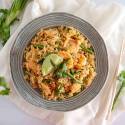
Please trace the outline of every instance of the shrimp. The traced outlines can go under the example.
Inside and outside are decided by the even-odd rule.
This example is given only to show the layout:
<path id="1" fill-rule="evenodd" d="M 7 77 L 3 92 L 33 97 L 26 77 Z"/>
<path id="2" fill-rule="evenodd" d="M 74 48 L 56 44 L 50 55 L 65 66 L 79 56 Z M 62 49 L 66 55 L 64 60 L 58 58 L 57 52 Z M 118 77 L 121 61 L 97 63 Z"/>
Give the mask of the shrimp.
<path id="1" fill-rule="evenodd" d="M 86 65 L 87 61 L 86 57 L 82 54 L 78 54 L 74 63 L 74 68 L 79 69 L 80 69 L 84 66 Z"/>
<path id="2" fill-rule="evenodd" d="M 47 96 L 51 95 L 51 90 L 48 85 L 47 85 L 43 83 L 42 83 L 38 85 L 40 86 L 38 87 L 42 88 L 43 92 L 44 92 L 45 96 Z"/>
<path id="3" fill-rule="evenodd" d="M 80 43 L 79 40 L 71 38 L 67 38 L 64 42 L 64 47 L 66 47 L 68 52 L 71 53 L 77 53 L 78 52 Z"/>
<path id="4" fill-rule="evenodd" d="M 72 91 L 68 94 L 71 96 L 73 96 L 74 93 L 80 92 L 81 88 L 81 84 L 75 83 L 70 87 L 70 91 Z"/>
<path id="5" fill-rule="evenodd" d="M 59 55 L 65 59 L 68 59 L 67 63 L 67 67 L 70 69 L 73 68 L 73 59 L 71 55 L 71 54 L 66 51 L 61 51 L 60 50 Z"/>
<path id="6" fill-rule="evenodd" d="M 28 71 L 32 71 L 33 73 L 37 75 L 40 74 L 40 66 L 36 64 L 38 63 L 33 62 L 35 61 L 30 60 L 29 61 L 25 63 L 26 68 Z"/>

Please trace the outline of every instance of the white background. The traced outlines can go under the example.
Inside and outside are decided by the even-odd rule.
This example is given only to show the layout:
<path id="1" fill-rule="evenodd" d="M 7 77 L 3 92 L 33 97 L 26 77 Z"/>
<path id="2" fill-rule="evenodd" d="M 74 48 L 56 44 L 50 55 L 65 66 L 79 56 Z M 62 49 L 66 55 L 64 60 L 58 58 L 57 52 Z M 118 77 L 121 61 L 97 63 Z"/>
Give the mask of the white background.
<path id="1" fill-rule="evenodd" d="M 9 101 L 7 97 L 0 97 L 0 125 L 48 125 L 47 123 L 40 120 L 36 118 L 34 118 L 30 116 L 17 107 L 17 106 Z M 124 113 L 120 116 L 119 117 L 119 118 L 114 121 L 112 125 L 125 125 L 125 113 Z"/>
<path id="2" fill-rule="evenodd" d="M 44 122 L 39 119 L 35 118 L 32 117 L 27 114 L 20 109 L 14 104 L 6 97 L 0 97 L 0 125 L 48 125 L 44 120 Z M 124 112 L 121 116 L 112 123 L 112 125 L 125 125 L 125 114 Z M 98 3 L 99 4 L 105 3 L 113 1 L 113 0 L 100 0 L 96 0 Z M 125 0 L 114 0 L 115 1 L 117 1 L 125 5 Z"/>

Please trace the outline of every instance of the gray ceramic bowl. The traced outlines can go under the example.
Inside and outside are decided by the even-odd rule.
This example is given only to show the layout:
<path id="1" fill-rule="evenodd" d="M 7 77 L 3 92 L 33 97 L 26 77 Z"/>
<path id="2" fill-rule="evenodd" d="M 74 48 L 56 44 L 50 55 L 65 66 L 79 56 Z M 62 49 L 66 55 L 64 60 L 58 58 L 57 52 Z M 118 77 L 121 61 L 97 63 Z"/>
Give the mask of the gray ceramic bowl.
<path id="1" fill-rule="evenodd" d="M 14 83 L 15 86 L 20 95 L 27 101 L 32 104 L 36 106 L 51 110 L 64 111 L 69 111 L 80 107 L 86 104 L 92 100 L 99 92 L 103 86 L 106 80 L 108 72 L 108 60 L 107 51 L 104 42 L 102 38 L 96 30 L 88 23 L 82 19 L 67 13 L 52 13 L 45 15 L 36 19 L 32 21 L 24 27 L 18 35 L 12 47 L 10 54 L 10 64 L 12 76 Z M 34 35 L 42 28 L 45 28 L 55 26 L 61 26 L 59 25 L 71 26 L 77 29 L 87 37 L 90 41 L 94 49 L 96 56 L 96 69 L 97 75 L 90 86 L 87 89 L 72 97 L 63 101 L 49 101 L 42 98 L 41 98 L 40 94 L 36 91 L 25 81 L 23 73 L 22 64 L 23 53 L 25 48 Z"/>

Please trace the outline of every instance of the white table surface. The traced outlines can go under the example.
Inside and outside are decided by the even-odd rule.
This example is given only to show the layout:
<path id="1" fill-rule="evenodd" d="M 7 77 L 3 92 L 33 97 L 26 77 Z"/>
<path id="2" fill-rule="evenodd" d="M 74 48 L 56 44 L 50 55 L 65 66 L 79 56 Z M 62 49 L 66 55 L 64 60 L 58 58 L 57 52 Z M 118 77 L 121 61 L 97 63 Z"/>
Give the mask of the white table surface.
<path id="1" fill-rule="evenodd" d="M 24 112 L 20 109 L 14 104 L 9 100 L 8 99 L 7 97 L 0 97 L 0 125 L 48 125 L 47 123 L 40 120 L 36 118 L 32 117 Z M 112 125 L 125 125 L 125 113 L 124 113 L 120 116 L 114 121 Z"/>
<path id="2" fill-rule="evenodd" d="M 3 98 L 1 95 L 0 100 L 0 125 L 48 125 L 47 123 L 42 121 L 39 119 L 32 117 L 24 112 L 20 109 L 14 104 L 6 97 L 4 96 Z M 112 124 L 113 125 L 125 125 L 125 113 L 122 113 L 124 114 L 120 114 L 122 115 L 118 117 Z M 99 4 L 102 3 L 110 2 L 114 0 L 96 0 Z M 114 1 L 118 1 L 125 5 L 125 0 L 116 0 Z"/>

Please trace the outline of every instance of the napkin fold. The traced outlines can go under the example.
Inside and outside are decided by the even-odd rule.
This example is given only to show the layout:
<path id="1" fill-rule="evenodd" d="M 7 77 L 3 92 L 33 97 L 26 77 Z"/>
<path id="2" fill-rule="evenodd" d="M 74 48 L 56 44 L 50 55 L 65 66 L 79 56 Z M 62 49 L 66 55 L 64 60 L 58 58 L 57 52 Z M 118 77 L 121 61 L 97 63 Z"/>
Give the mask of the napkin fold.
<path id="1" fill-rule="evenodd" d="M 40 118 L 40 119 L 50 123 L 50 125 L 103 125 L 107 125 L 111 123 L 125 108 L 125 97 L 122 96 L 119 100 L 119 106 L 111 113 L 111 107 L 116 91 L 117 85 L 116 81 L 117 69 L 119 64 L 119 60 L 120 52 L 125 35 L 125 24 L 124 26 L 125 18 L 124 14 L 125 12 L 125 7 L 117 3 L 112 3 L 105 5 L 98 5 L 92 1 L 86 0 L 34 0 L 28 4 L 22 17 L 21 24 L 17 27 L 12 27 L 13 32 L 10 38 L 6 44 L 0 52 L 0 75 L 4 76 L 9 83 L 12 91 L 9 97 L 14 103 L 26 112 L 33 116 Z M 109 71 L 108 76 L 106 82 L 104 86 L 100 92 L 93 100 L 83 107 L 76 110 L 64 113 L 62 112 L 51 111 L 33 106 L 27 102 L 19 95 L 14 86 L 10 71 L 10 50 L 20 30 L 30 21 L 35 18 L 43 15 L 50 12 L 56 12 L 67 12 L 73 14 L 82 18 L 92 24 L 95 28 L 102 36 L 105 42 L 108 53 L 109 63 Z M 121 62 L 119 70 L 124 69 L 125 61 L 121 59 Z M 8 6 L 7 0 L 2 0 L 4 4 L 3 5 L 4 7 Z"/>

